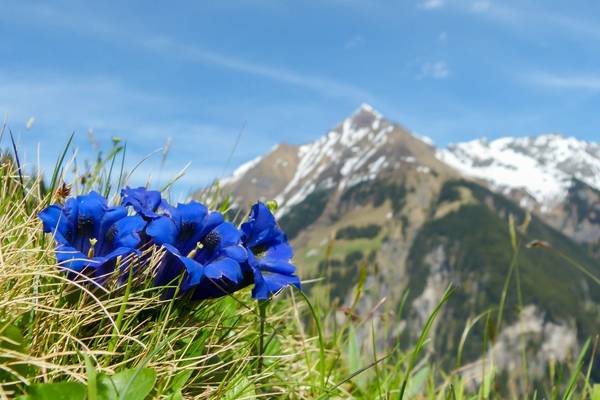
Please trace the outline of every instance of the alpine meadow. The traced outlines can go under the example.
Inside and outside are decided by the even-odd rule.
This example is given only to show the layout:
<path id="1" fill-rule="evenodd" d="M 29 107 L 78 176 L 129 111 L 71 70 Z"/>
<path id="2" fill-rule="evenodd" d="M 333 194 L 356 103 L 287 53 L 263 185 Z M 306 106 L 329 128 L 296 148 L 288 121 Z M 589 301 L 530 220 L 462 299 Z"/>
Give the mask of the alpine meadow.
<path id="1" fill-rule="evenodd" d="M 598 52 L 600 6 L 583 1 L 496 0 L 351 0 L 179 2 L 83 2 L 64 0 L 41 2 L 0 0 L 0 118 L 0 400 L 368 399 L 429 400 L 600 400 L 600 141 Z"/>

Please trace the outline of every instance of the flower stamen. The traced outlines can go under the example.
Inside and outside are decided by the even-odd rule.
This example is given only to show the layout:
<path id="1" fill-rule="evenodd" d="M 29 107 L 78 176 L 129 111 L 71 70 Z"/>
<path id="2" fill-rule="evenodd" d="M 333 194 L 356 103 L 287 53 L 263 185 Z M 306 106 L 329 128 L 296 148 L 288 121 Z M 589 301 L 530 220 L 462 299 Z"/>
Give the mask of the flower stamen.
<path id="1" fill-rule="evenodd" d="M 201 243 L 200 241 L 196 243 L 196 247 L 189 252 L 187 256 L 189 258 L 194 258 L 196 255 L 198 250 L 200 250 L 204 247 L 203 243 Z"/>
<path id="2" fill-rule="evenodd" d="M 92 258 L 94 257 L 94 248 L 97 242 L 97 239 L 93 238 L 91 238 L 89 239 L 90 247 L 88 251 L 87 257 L 91 259 Z"/>

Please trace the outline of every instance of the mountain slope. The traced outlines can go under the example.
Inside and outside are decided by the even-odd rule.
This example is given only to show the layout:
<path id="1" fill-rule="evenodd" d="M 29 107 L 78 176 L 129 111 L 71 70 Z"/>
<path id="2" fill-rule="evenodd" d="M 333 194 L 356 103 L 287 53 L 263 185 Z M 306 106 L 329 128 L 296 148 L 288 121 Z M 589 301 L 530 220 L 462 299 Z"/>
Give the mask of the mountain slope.
<path id="1" fill-rule="evenodd" d="M 369 105 L 363 104 L 355 113 L 316 141 L 302 146 L 278 145 L 268 154 L 243 165 L 235 171 L 232 177 L 221 182 L 225 190 L 235 193 L 237 201 L 242 205 L 260 198 L 277 200 L 283 207 L 278 212 L 281 216 L 312 193 L 325 190 L 342 191 L 359 183 L 373 180 L 390 172 L 403 169 L 412 170 L 425 174 L 440 170 L 450 173 L 449 169 L 435 157 L 435 152 L 429 144 L 413 136 L 403 128 L 386 120 Z"/>
<path id="2" fill-rule="evenodd" d="M 600 274 L 598 262 L 592 258 L 594 243 L 587 241 L 597 229 L 598 193 L 595 188 L 594 144 L 587 145 L 588 158 L 563 154 L 569 147 L 549 143 L 550 139 L 526 139 L 487 146 L 514 154 L 517 165 L 497 162 L 504 156 L 493 153 L 467 154 L 464 146 L 452 153 L 437 150 L 402 127 L 387 120 L 369 106 L 363 105 L 352 115 L 315 142 L 302 146 L 278 145 L 267 155 L 241 167 L 222 186 L 223 193 L 234 193 L 234 206 L 241 210 L 257 198 L 278 200 L 280 222 L 295 244 L 297 262 L 304 278 L 325 277 L 317 286 L 307 286 L 313 297 L 338 310 L 341 320 L 347 317 L 344 313 L 354 301 L 354 289 L 363 275 L 365 279 L 355 311 L 357 315 L 367 315 L 382 333 L 384 341 L 394 341 L 405 335 L 415 335 L 449 283 L 459 287 L 440 326 L 432 350 L 434 354 L 453 355 L 467 320 L 497 305 L 513 257 L 507 221 L 512 217 L 519 223 L 528 220 L 529 210 L 534 212 L 527 231 L 518 234 L 522 243 L 535 239 L 546 241 L 555 249 Z M 600 324 L 600 290 L 555 253 L 521 247 L 518 267 L 522 302 L 517 302 L 515 274 L 511 282 L 504 329 L 496 334 L 495 350 L 505 357 L 504 368 L 510 368 L 519 356 L 514 350 L 515 337 L 528 336 L 541 350 L 532 356 L 538 372 L 543 373 L 544 363 L 553 357 L 560 362 L 575 352 L 582 338 L 593 333 Z M 532 175 L 545 177 L 555 185 L 548 189 L 541 185 L 525 191 L 517 183 L 530 180 L 492 180 L 490 191 L 484 180 L 476 181 L 465 179 L 455 153 L 471 163 L 471 169 L 517 173 L 527 167 L 535 168 Z M 484 332 L 476 326 L 466 347 L 465 358 L 477 364 Z M 584 180 L 572 180 L 568 171 Z M 582 229 L 588 229 L 583 237 L 577 237 Z M 550 154 L 555 147 L 560 157 Z M 480 177 L 496 177 L 479 172 Z M 408 291 L 407 303 L 402 302 Z"/>
<path id="3" fill-rule="evenodd" d="M 448 308 L 439 323 L 445 325 L 445 336 L 438 339 L 438 348 L 446 352 L 451 351 L 460 338 L 464 327 L 456 323 L 481 312 L 498 302 L 511 264 L 513 251 L 508 227 L 509 214 L 519 223 L 527 220 L 526 212 L 509 200 L 473 182 L 457 180 L 445 184 L 431 213 L 440 215 L 426 222 L 415 240 L 409 256 L 408 285 L 414 293 L 413 305 L 427 301 L 426 293 L 443 289 L 439 282 L 459 284 L 461 288 L 449 301 Z M 506 306 L 506 324 L 516 323 L 521 306 L 537 309 L 540 328 L 550 326 L 561 327 L 563 343 L 569 337 L 577 337 L 580 341 L 595 333 L 600 323 L 600 290 L 582 274 L 577 272 L 554 253 L 542 249 L 521 247 L 515 272 L 510 283 L 511 288 L 516 287 L 518 274 L 521 292 L 521 305 L 518 296 L 508 296 Z M 583 252 L 581 247 L 534 216 L 527 226 L 517 230 L 517 236 L 521 243 L 527 243 L 535 239 L 550 243 L 554 250 L 568 255 L 581 264 L 590 266 L 596 275 L 600 274 L 600 268 L 594 260 Z M 470 357 L 480 353 L 482 340 L 472 340 L 465 346 L 465 356 Z M 478 326 L 472 333 L 473 337 L 483 338 L 485 326 Z M 452 212 L 439 214 L 439 210 L 446 208 L 451 204 L 458 204 Z M 550 348 L 548 343 L 545 351 L 560 353 L 561 347 Z"/>

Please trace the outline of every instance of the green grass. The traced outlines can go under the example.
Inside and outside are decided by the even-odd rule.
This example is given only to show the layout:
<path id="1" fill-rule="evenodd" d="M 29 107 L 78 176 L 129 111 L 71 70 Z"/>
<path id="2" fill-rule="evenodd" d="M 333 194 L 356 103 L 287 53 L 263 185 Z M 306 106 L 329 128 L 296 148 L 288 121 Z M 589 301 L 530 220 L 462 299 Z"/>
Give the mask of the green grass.
<path id="1" fill-rule="evenodd" d="M 456 363 L 448 369 L 431 358 L 431 340 L 437 321 L 445 319 L 448 305 L 459 295 L 458 290 L 448 290 L 421 329 L 415 343 L 382 340 L 397 321 L 375 322 L 375 313 L 357 314 L 368 276 L 364 269 L 353 280 L 354 290 L 353 301 L 346 310 L 340 310 L 316 283 L 306 282 L 311 297 L 289 289 L 267 304 L 257 305 L 246 290 L 222 299 L 192 303 L 182 299 L 165 301 L 151 284 L 152 270 L 162 255 L 155 247 L 148 250 L 152 267 L 121 284 L 116 278 L 103 287 L 94 286 L 91 282 L 69 280 L 57 267 L 50 238 L 43 235 L 36 214 L 49 203 L 63 201 L 57 190 L 68 179 L 75 194 L 93 189 L 114 197 L 117 188 L 126 183 L 128 174 L 123 168 L 125 146 L 116 140 L 111 151 L 83 170 L 67 158 L 67 149 L 60 155 L 48 186 L 40 178 L 22 175 L 13 157 L 3 157 L 0 169 L 0 363 L 0 399 L 118 399 L 242 399 L 265 398 L 302 399 L 354 398 L 361 399 L 495 399 L 510 395 L 491 384 L 497 379 L 493 368 L 487 370 L 485 384 L 471 387 L 462 374 L 461 350 L 476 341 L 472 347 L 482 347 L 481 337 L 471 335 L 472 328 L 484 325 L 487 315 L 466 321 Z M 556 369 L 546 384 L 517 398 L 553 398 L 598 400 L 600 389 L 591 383 L 591 363 L 597 350 L 597 343 L 592 340 L 577 359 Z M 363 265 L 369 260 L 365 250 L 346 261 Z M 507 290 L 507 299 L 512 299 L 514 292 Z M 490 226 L 496 230 L 506 230 L 504 226 Z M 76 176 L 67 175 L 75 169 Z M 394 188 L 392 195 L 402 191 Z"/>

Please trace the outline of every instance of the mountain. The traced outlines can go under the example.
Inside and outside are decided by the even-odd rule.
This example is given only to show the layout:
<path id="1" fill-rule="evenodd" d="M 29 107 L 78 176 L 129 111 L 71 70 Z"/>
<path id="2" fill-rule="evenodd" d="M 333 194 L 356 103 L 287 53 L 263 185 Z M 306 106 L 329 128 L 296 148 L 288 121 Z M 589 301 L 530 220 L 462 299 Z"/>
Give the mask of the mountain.
<path id="1" fill-rule="evenodd" d="M 587 244 L 596 256 L 600 254 L 600 195 L 600 144 L 554 134 L 548 134 L 535 137 L 523 138 L 506 137 L 491 141 L 483 139 L 451 145 L 437 152 L 438 158 L 467 176 L 484 180 L 494 189 L 518 202 L 523 207 L 535 213 L 546 222 L 578 242 Z"/>
<path id="2" fill-rule="evenodd" d="M 333 190 L 342 191 L 363 182 L 372 181 L 392 171 L 409 170 L 424 174 L 430 174 L 437 169 L 448 170 L 436 157 L 433 146 L 413 136 L 405 129 L 386 120 L 369 105 L 363 104 L 355 113 L 316 141 L 302 146 L 295 146 L 284 144 L 275 146 L 267 155 L 255 159 L 239 167 L 232 175 L 221 182 L 222 186 L 236 195 L 236 200 L 241 203 L 254 201 L 258 198 L 265 199 L 276 199 L 282 206 L 278 213 L 282 215 L 314 193 Z"/>
<path id="3" fill-rule="evenodd" d="M 507 301 L 504 329 L 496 333 L 492 350 L 498 365 L 508 371 L 519 362 L 521 337 L 538 344 L 529 367 L 541 375 L 549 359 L 562 360 L 572 356 L 583 339 L 596 332 L 600 322 L 600 289 L 566 262 L 564 256 L 600 274 L 597 240 L 600 201 L 597 145 L 554 136 L 525 139 L 502 139 L 490 143 L 479 141 L 438 149 L 398 124 L 389 121 L 366 104 L 314 142 L 300 146 L 281 144 L 267 154 L 242 166 L 222 182 L 221 193 L 233 194 L 232 208 L 245 211 L 254 200 L 278 200 L 278 219 L 296 246 L 295 260 L 304 278 L 323 277 L 321 283 L 306 286 L 314 298 L 336 309 L 337 318 L 344 320 L 350 312 L 371 318 L 386 343 L 417 334 L 450 282 L 458 288 L 440 318 L 430 350 L 443 361 L 456 351 L 467 320 L 497 306 L 512 262 L 514 241 L 520 242 L 517 272 L 513 272 L 510 288 L 515 288 L 518 275 L 520 289 L 518 297 L 512 289 Z M 474 326 L 463 355 L 472 367 L 464 372 L 476 382 L 480 381 L 478 362 L 486 326 Z M 534 240 L 543 240 L 553 251 L 522 246 Z M 361 297 L 355 305 L 355 288 L 361 281 Z M 512 239 L 509 227 L 512 220 L 518 226 Z"/>
<path id="4" fill-rule="evenodd" d="M 600 191 L 600 144 L 584 141 L 571 137 L 566 138 L 557 134 L 550 134 L 535 137 L 521 138 L 506 137 L 490 141 L 482 139 L 451 145 L 437 152 L 438 158 L 469 176 L 485 179 L 494 187 L 507 193 L 514 189 L 523 190 L 539 203 L 545 206 L 550 207 L 564 200 L 574 178 Z"/>

